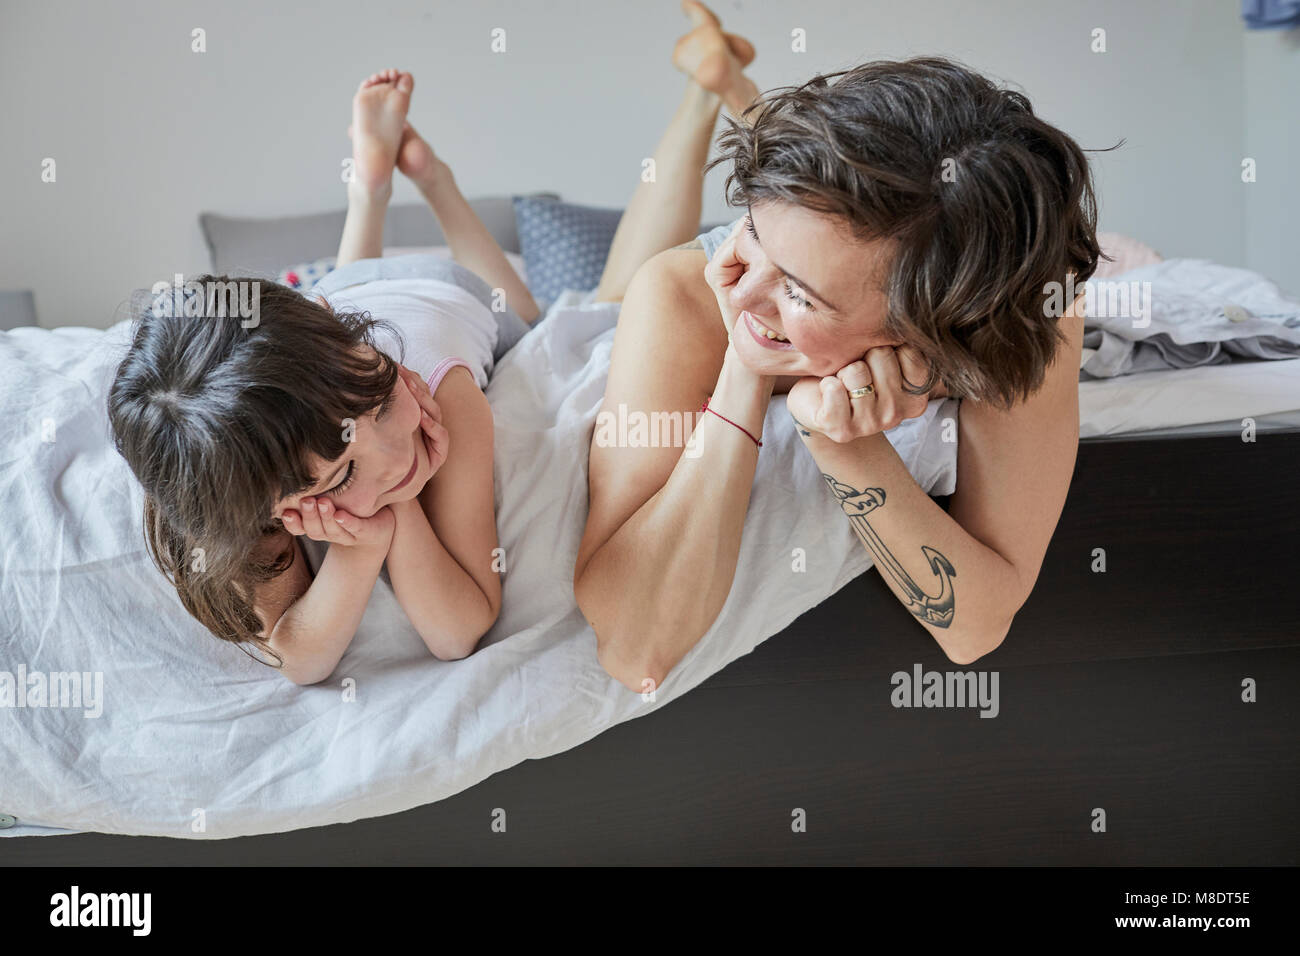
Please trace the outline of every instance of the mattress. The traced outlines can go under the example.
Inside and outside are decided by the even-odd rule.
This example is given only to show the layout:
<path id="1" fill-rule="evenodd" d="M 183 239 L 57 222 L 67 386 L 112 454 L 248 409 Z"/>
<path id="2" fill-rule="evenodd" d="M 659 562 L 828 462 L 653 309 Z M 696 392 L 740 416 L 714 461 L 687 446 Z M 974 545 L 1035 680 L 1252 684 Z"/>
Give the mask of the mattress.
<path id="1" fill-rule="evenodd" d="M 1242 433 L 1244 419 L 1252 419 L 1257 432 L 1300 429 L 1300 358 L 1272 361 L 1243 361 L 1184 369 L 1147 372 L 1079 383 L 1080 440 L 1121 437 L 1153 438 Z"/>

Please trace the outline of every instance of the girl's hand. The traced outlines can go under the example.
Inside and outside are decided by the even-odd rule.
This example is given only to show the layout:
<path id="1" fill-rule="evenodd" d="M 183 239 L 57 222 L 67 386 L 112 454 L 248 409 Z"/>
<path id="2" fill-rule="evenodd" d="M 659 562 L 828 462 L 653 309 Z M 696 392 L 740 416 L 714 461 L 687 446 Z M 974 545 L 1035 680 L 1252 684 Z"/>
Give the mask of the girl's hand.
<path id="1" fill-rule="evenodd" d="M 918 417 L 924 413 L 931 399 L 945 397 L 947 392 L 940 385 L 927 394 L 913 395 L 903 391 L 903 378 L 916 385 L 924 381 L 928 370 L 914 349 L 908 346 L 900 347 L 884 346 L 871 349 L 862 359 L 851 363 L 832 376 L 823 378 L 811 377 L 800 379 L 790 390 L 787 400 L 787 409 L 802 429 L 820 434 L 840 443 L 888 431 L 907 419 Z M 853 390 L 860 390 L 869 385 L 872 390 L 855 398 L 850 395 Z"/>
<path id="2" fill-rule="evenodd" d="M 305 536 L 313 540 L 349 547 L 372 549 L 386 553 L 390 545 L 395 525 L 394 515 L 386 505 L 369 518 L 361 518 L 336 507 L 327 496 L 301 498 L 298 509 L 286 509 L 280 516 L 285 529 L 295 536 Z"/>
<path id="3" fill-rule="evenodd" d="M 425 380 L 411 370 L 399 365 L 399 373 L 421 407 L 421 427 L 427 453 L 432 465 L 431 475 L 437 472 L 446 459 L 449 448 L 449 433 L 442 423 L 442 413 Z"/>

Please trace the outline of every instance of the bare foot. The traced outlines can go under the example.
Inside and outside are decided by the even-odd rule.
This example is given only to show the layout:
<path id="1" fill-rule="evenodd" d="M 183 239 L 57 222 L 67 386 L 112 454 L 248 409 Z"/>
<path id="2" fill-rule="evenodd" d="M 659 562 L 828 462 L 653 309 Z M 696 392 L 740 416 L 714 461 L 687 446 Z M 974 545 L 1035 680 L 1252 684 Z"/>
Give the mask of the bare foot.
<path id="1" fill-rule="evenodd" d="M 412 74 L 390 69 L 372 75 L 362 82 L 353 100 L 353 121 L 348 133 L 352 139 L 356 184 L 369 193 L 376 194 L 391 189 L 391 179 L 402 140 L 414 82 Z"/>
<path id="2" fill-rule="evenodd" d="M 752 100 L 755 87 L 743 74 L 744 67 L 754 60 L 754 47 L 744 38 L 723 32 L 718 18 L 698 0 L 682 0 L 681 8 L 691 21 L 693 29 L 677 41 L 672 57 L 674 65 L 702 87 L 722 97 L 733 113 L 743 110 Z"/>
<path id="3" fill-rule="evenodd" d="M 396 162 L 399 171 L 421 187 L 429 187 L 449 174 L 449 169 L 429 145 L 408 122 L 405 125 L 399 146 Z"/>

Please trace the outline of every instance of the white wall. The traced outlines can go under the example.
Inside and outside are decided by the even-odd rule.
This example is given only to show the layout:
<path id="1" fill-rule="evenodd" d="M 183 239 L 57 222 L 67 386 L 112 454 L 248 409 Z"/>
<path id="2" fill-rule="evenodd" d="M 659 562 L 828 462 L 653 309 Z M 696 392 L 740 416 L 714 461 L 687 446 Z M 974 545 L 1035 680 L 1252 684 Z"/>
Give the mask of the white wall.
<path id="1" fill-rule="evenodd" d="M 1243 40 L 1244 66 L 1245 124 L 1243 156 L 1256 159 L 1256 182 L 1243 184 L 1247 225 L 1244 259 L 1248 267 L 1270 276 L 1290 294 L 1300 299 L 1300 28 L 1286 31 L 1248 31 Z"/>
<path id="2" fill-rule="evenodd" d="M 339 208 L 344 198 L 339 178 L 351 94 L 361 76 L 391 65 L 417 75 L 412 120 L 452 164 L 467 195 L 552 189 L 577 202 L 621 206 L 682 86 L 667 57 L 684 24 L 674 0 L 489 0 L 485 2 L 320 0 L 298 6 L 251 1 L 90 3 L 0 0 L 0 99 L 3 115 L 0 288 L 34 288 L 42 325 L 108 325 L 130 289 L 210 266 L 196 220 L 200 210 L 264 216 Z M 1286 94 L 1248 99 L 1243 84 L 1244 58 L 1253 53 L 1234 3 L 1221 0 L 1038 0 L 873 2 L 825 0 L 720 1 L 716 7 L 729 27 L 752 38 L 760 53 L 751 75 L 766 88 L 871 59 L 934 53 L 954 56 L 1023 88 L 1043 115 L 1092 148 L 1128 139 L 1121 151 L 1096 156 L 1103 228 L 1136 235 L 1169 256 L 1194 254 L 1241 266 L 1249 257 L 1279 270 L 1298 260 L 1294 228 L 1277 243 L 1246 240 L 1246 207 L 1238 171 L 1246 134 L 1242 103 L 1250 102 L 1250 141 L 1262 161 L 1279 148 L 1274 108 L 1289 107 Z M 720 172 L 708 181 L 705 219 L 724 218 Z M 795 26 L 807 30 L 808 53 L 792 54 L 788 37 Z M 508 53 L 489 52 L 489 30 L 507 28 Z M 208 53 L 190 53 L 190 30 L 206 28 Z M 1091 29 L 1107 30 L 1108 53 L 1089 52 Z M 40 182 L 41 160 L 57 160 L 57 183 Z M 394 200 L 416 199 L 403 182 Z"/>

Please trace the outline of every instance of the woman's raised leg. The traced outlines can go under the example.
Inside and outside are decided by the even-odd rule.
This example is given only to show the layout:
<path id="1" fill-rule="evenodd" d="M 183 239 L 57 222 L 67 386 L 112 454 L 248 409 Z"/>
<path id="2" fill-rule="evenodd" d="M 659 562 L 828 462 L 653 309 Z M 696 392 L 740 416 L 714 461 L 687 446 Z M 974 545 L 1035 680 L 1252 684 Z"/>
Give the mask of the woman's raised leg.
<path id="1" fill-rule="evenodd" d="M 694 28 L 677 42 L 673 56 L 674 65 L 689 76 L 683 98 L 654 151 L 654 179 L 640 181 L 620 221 L 596 294 L 597 301 L 620 301 L 635 271 L 653 255 L 694 239 L 699 230 L 704 170 L 718 114 L 724 104 L 737 119 L 758 96 L 758 89 L 742 72 L 754 56 L 754 49 L 745 39 L 723 32 L 715 15 L 696 0 L 684 0 L 682 7 Z"/>

